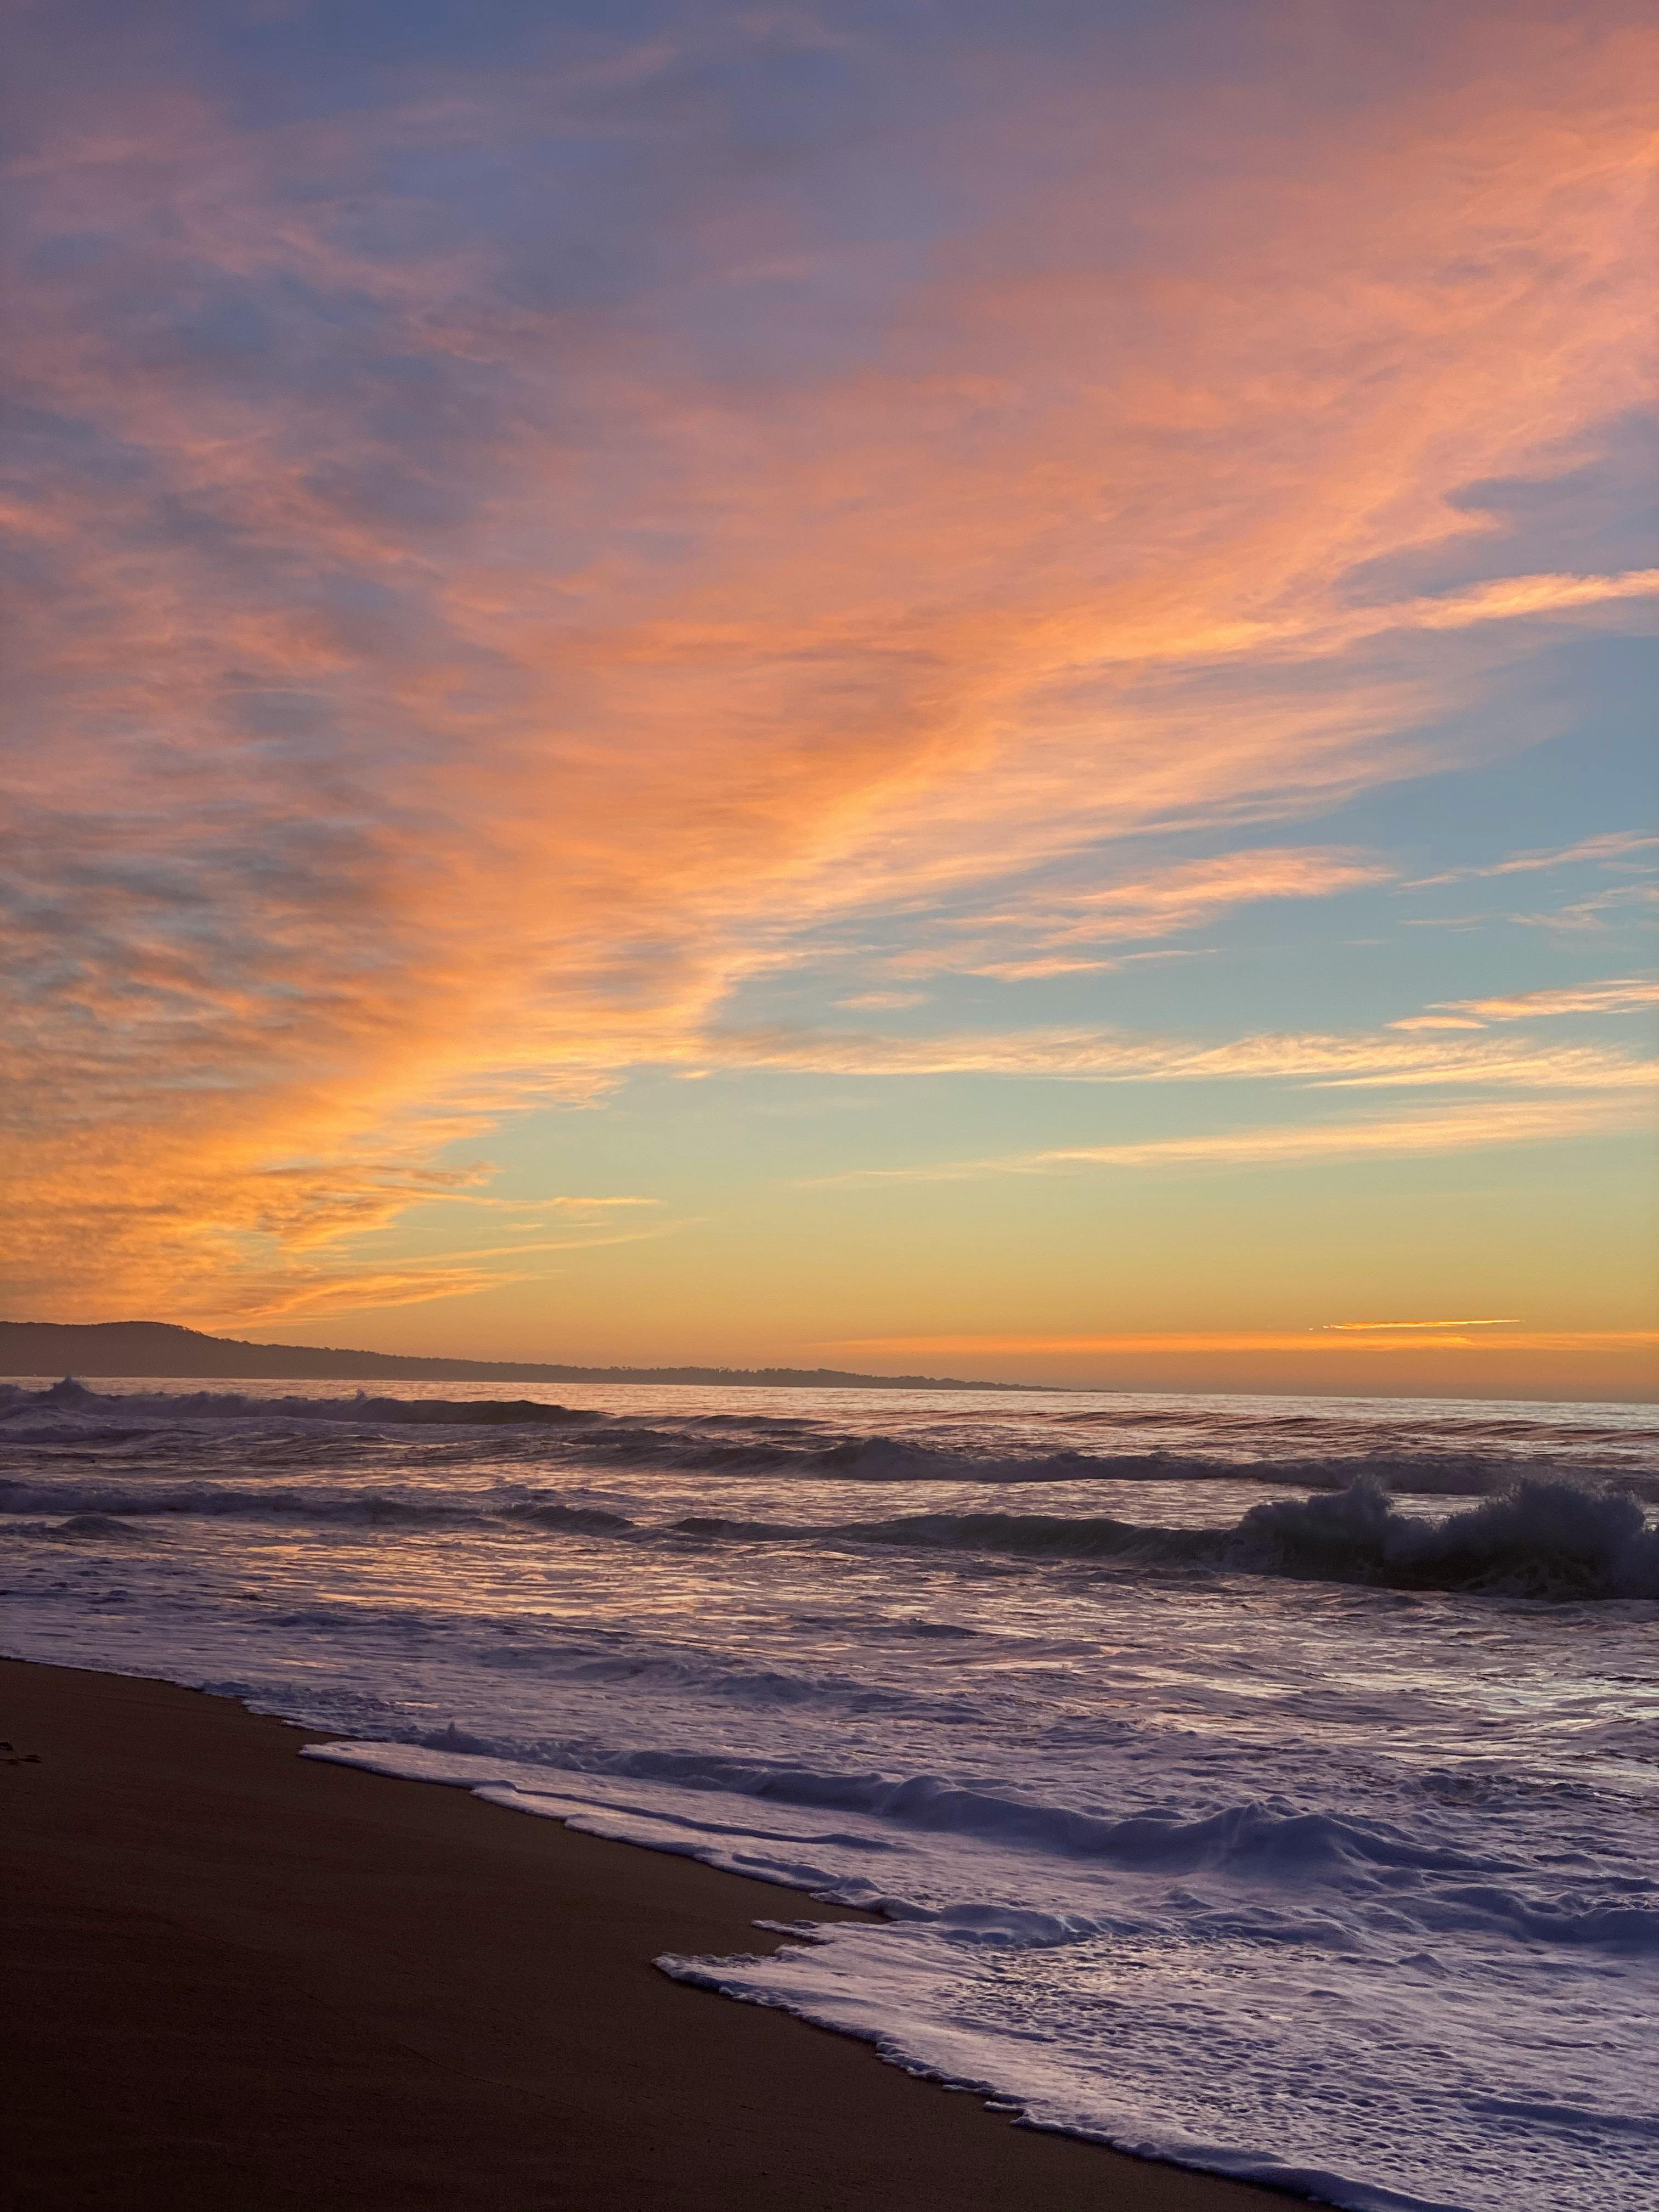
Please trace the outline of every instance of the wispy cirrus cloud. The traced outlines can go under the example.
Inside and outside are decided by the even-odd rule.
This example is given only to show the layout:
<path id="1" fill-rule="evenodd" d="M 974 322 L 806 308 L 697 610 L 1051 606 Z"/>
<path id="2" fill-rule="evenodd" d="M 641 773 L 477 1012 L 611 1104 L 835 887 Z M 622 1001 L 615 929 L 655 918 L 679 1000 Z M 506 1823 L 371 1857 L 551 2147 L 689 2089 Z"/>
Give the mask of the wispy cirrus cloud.
<path id="1" fill-rule="evenodd" d="M 1411 880 L 1406 888 L 1419 889 L 1466 881 L 1550 871 L 1559 867 L 1583 864 L 1625 864 L 1632 855 L 1659 849 L 1659 837 L 1629 832 L 1610 832 L 1583 839 L 1566 847 L 1516 854 L 1497 862 L 1462 867 Z"/>
<path id="2" fill-rule="evenodd" d="M 1519 1325 L 1519 1316 L 1501 1317 L 1329 1322 L 1320 1325 L 1324 1330 L 1336 1334 L 1367 1335 L 1424 1331 L 1437 1332 L 1450 1329 L 1511 1328 Z"/>
<path id="3" fill-rule="evenodd" d="M 1486 623 L 1536 617 L 1568 617 L 1627 601 L 1659 599 L 1659 568 L 1599 574 L 1541 574 L 1507 577 L 1438 596 L 1220 624 L 1213 630 L 1160 640 L 1155 635 L 1123 638 L 1117 649 L 1127 659 L 1152 659 L 1162 652 L 1184 662 L 1207 658 L 1272 653 L 1312 658 L 1344 652 L 1365 641 L 1412 630 L 1450 632 Z M 1434 883 L 1462 879 L 1461 874 L 1423 879 Z M 1505 872 L 1502 866 L 1474 873 Z"/>
<path id="4" fill-rule="evenodd" d="M 1659 900 L 1659 885 L 1642 881 L 1619 884 L 1553 909 L 1491 911 L 1456 915 L 1403 917 L 1404 927 L 1462 932 L 1483 929 L 1495 921 L 1520 928 L 1556 932 L 1568 937 L 1603 933 L 1610 929 L 1640 924 Z"/>
<path id="5" fill-rule="evenodd" d="M 1385 1339 L 1336 1340 L 1319 1330 L 1217 1330 L 1204 1331 L 1127 1331 L 1062 1334 L 994 1333 L 848 1338 L 824 1340 L 843 1353 L 909 1358 L 1168 1354 L 1299 1353 L 1483 1349 L 1498 1352 L 1640 1352 L 1659 1345 L 1659 1330 L 1534 1330 L 1488 1339 L 1441 1334 L 1410 1343 Z M 1454 1328 L 1484 1327 L 1483 1323 L 1447 1324 Z"/>
<path id="6" fill-rule="evenodd" d="M 1614 922 L 1638 919 L 1642 910 L 1659 905 L 1659 884 L 1633 884 L 1617 886 L 1552 911 L 1511 914 L 1505 918 L 1520 926 L 1575 933 L 1600 931 L 1609 927 L 1609 915 Z"/>
<path id="7" fill-rule="evenodd" d="M 507 1243 L 441 1250 L 429 1258 L 376 1262 L 345 1237 L 282 1246 L 280 1263 L 262 1270 L 246 1255 L 236 1277 L 236 1302 L 228 1311 L 221 1303 L 223 1290 L 211 1278 L 185 1297 L 180 1310 L 200 1320 L 256 1322 L 356 1313 L 441 1302 L 544 1281 L 552 1270 L 546 1256 L 654 1242 L 690 1225 L 679 1218 L 635 1231 L 591 1231 L 550 1238 L 532 1234 Z"/>
<path id="8" fill-rule="evenodd" d="M 1478 1029 L 1487 1024 L 1584 1013 L 1595 1014 L 1638 1011 L 1659 1005 L 1659 981 L 1642 978 L 1617 978 L 1585 984 L 1440 1003 L 1438 1012 L 1390 1024 L 1396 1030 L 1443 1029 Z"/>
<path id="9" fill-rule="evenodd" d="M 783 18 L 642 16 L 611 27 L 541 21 L 507 54 L 456 18 L 453 52 L 399 43 L 341 75 L 326 35 L 258 73 L 208 15 L 164 39 L 143 10 L 88 27 L 25 10 L 11 59 L 29 79 L 10 232 L 22 434 L 9 517 L 18 611 L 6 808 L 6 1272 L 13 1300 L 59 1313 L 329 1298 L 307 1255 L 388 1232 L 447 1155 L 525 1103 L 593 1101 L 625 1066 L 686 1056 L 787 929 L 991 884 L 1176 819 L 1208 833 L 1293 819 L 1455 751 L 1439 729 L 1530 631 L 1636 611 L 1642 577 L 1530 575 L 1357 606 L 1377 567 L 1480 536 L 1454 498 L 1469 483 L 1557 465 L 1638 392 L 1646 307 L 1641 15 L 1613 6 L 1591 27 L 1547 5 L 1413 13 L 1411 72 L 1358 72 L 1266 11 L 1248 100 L 1170 18 L 1127 74 L 1109 33 L 1042 10 L 952 43 L 929 21 L 869 28 L 806 80 Z M 1187 927 L 1252 893 L 1178 870 L 1038 917 L 983 953 L 988 971 Z M 1055 1072 L 1072 1048 L 1041 1041 L 957 1050 Z"/>
<path id="10" fill-rule="evenodd" d="M 1473 1031 L 1480 1030 L 1486 1025 L 1481 1020 L 1466 1016 L 1449 1013 L 1427 1013 L 1417 1016 L 1400 1018 L 1388 1024 L 1392 1030 L 1404 1033 Z"/>
<path id="11" fill-rule="evenodd" d="M 1383 864 L 1346 848 L 1259 848 L 1179 863 L 1084 889 L 1032 888 L 989 910 L 953 919 L 949 937 L 889 957 L 887 969 L 897 975 L 922 975 L 952 970 L 1006 981 L 1113 968 L 1127 957 L 1104 949 L 1206 927 L 1238 907 L 1272 901 L 1315 899 L 1386 881 L 1393 872 Z M 1179 957 L 1171 950 L 1149 957 Z"/>
<path id="12" fill-rule="evenodd" d="M 210 1293 L 199 1304 L 179 1307 L 198 1322 L 242 1324 L 319 1319 L 333 1316 L 402 1309 L 472 1296 L 536 1279 L 532 1274 L 457 1265 L 327 1270 L 287 1265 L 266 1279 L 250 1268 L 234 1275 L 235 1297 L 227 1310 L 215 1304 Z"/>
<path id="13" fill-rule="evenodd" d="M 928 994 L 921 991 L 866 991 L 836 1001 L 839 1008 L 848 1011 L 897 1011 L 908 1009 L 927 1002 Z"/>
<path id="14" fill-rule="evenodd" d="M 1659 1083 L 1659 1062 L 1605 1048 L 1548 1045 L 1531 1040 L 1464 1042 L 1389 1035 L 1261 1034 L 1212 1043 L 1099 1030 L 972 1032 L 922 1036 L 774 1030 L 708 1032 L 685 1048 L 702 1066 L 873 1077 L 975 1075 L 1121 1082 L 1291 1081 L 1316 1087 L 1462 1085 L 1595 1091 L 1651 1090 Z"/>
<path id="15" fill-rule="evenodd" d="M 975 1159 L 934 1162 L 896 1168 L 858 1170 L 804 1180 L 815 1187 L 975 1180 L 992 1176 L 1048 1174 L 1090 1169 L 1151 1170 L 1189 1167 L 1272 1166 L 1437 1155 L 1505 1146 L 1547 1144 L 1648 1129 L 1652 1111 L 1616 1098 L 1534 1101 L 1483 1101 L 1366 1121 L 1289 1123 L 1188 1136 L 1038 1150 Z"/>

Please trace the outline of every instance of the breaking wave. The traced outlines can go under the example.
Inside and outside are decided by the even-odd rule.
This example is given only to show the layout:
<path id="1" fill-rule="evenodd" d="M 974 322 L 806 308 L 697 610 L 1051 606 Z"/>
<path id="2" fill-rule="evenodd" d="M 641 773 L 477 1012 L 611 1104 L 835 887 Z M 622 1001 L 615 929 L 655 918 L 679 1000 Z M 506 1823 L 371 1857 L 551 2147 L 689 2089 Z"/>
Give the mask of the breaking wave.
<path id="1" fill-rule="evenodd" d="M 57 1511 L 64 1521 L 18 1533 L 107 1540 L 130 1533 L 130 1522 L 197 1516 L 436 1533 L 465 1528 L 641 1542 L 896 1547 L 1054 1562 L 1100 1563 L 1160 1573 L 1256 1574 L 1407 1590 L 1469 1591 L 1557 1600 L 1659 1599 L 1659 1535 L 1634 1496 L 1547 1480 L 1523 1480 L 1505 1494 L 1439 1521 L 1401 1514 L 1379 1484 L 1367 1476 L 1338 1494 L 1261 1504 L 1230 1527 L 1174 1528 L 1092 1515 L 936 1513 L 815 1524 L 701 1515 L 655 1522 L 507 1486 L 459 1499 L 288 1483 L 249 1486 L 94 1481 L 76 1487 L 0 1480 L 0 1516 Z"/>
<path id="2" fill-rule="evenodd" d="M 1245 1514 L 1237 1534 L 1241 1549 L 1281 1571 L 1357 1579 L 1405 1589 L 1500 1587 L 1550 1596 L 1659 1598 L 1659 1531 L 1649 1527 L 1640 1503 L 1629 1494 L 1593 1492 L 1568 1482 L 1533 1480 L 1458 1516 L 1427 1522 L 1398 1514 L 1377 1486 L 1363 1481 L 1340 1496 L 1264 1504 Z"/>
<path id="3" fill-rule="evenodd" d="M 1640 1502 L 1627 1494 L 1593 1492 L 1570 1483 L 1535 1480 L 1443 1522 L 1422 1520 L 1399 1513 L 1378 1483 L 1366 1477 L 1337 1495 L 1253 1507 L 1231 1529 L 1152 1528 L 1105 1517 L 1000 1515 L 915 1516 L 844 1527 L 836 1532 L 842 1539 L 1071 1559 L 1139 1560 L 1153 1566 L 1211 1568 L 1409 1589 L 1486 1590 L 1557 1599 L 1659 1598 L 1659 1531 L 1649 1527 Z"/>
<path id="4" fill-rule="evenodd" d="M 1659 1483 L 1651 1423 L 1626 1408 L 1237 1399 L 884 1400 L 572 1389 L 575 1407 L 479 1395 L 316 1396 L 303 1384 L 0 1388 L 0 1572 L 9 1651 L 185 1680 L 327 1733 L 315 1755 L 478 1790 L 494 1803 L 710 1863 L 886 1916 L 817 1926 L 773 1956 L 663 1963 L 672 1972 L 869 2038 L 902 2064 L 981 2089 L 1027 2118 L 1371 2211 L 1451 2203 L 1478 2212 L 1602 2212 L 1649 2203 L 1658 2128 L 1650 2090 L 1659 1899 L 1650 1844 L 1655 1741 L 1646 1644 L 1659 1617 L 1659 1542 L 1632 1478 Z"/>

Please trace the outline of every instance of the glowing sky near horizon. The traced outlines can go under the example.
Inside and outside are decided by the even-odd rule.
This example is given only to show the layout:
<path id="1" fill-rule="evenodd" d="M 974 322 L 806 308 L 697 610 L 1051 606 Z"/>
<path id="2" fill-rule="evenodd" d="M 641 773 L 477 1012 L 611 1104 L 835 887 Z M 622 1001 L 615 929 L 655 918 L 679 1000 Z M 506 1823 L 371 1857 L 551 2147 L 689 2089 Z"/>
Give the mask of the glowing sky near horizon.
<path id="1" fill-rule="evenodd" d="M 162 0 L 9 10 L 14 408 L 3 501 L 14 623 L 3 884 L 9 1054 L 4 1304 L 18 1318 L 164 1317 L 247 1334 L 485 1357 L 850 1365 L 1155 1384 L 1639 1395 L 1655 1376 L 1653 609 L 1650 185 L 1659 36 L 1638 5 L 1261 5 L 1234 0 L 744 9 L 494 0 Z"/>

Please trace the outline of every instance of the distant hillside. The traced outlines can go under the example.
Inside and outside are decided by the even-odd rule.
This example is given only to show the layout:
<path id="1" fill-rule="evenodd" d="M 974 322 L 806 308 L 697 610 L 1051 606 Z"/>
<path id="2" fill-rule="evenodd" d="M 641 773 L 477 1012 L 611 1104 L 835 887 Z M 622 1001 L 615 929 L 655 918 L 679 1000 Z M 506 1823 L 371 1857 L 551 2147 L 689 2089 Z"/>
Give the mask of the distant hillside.
<path id="1" fill-rule="evenodd" d="M 828 1369 L 611 1368 L 408 1357 L 360 1351 L 257 1343 L 220 1338 L 172 1324 L 153 1322 L 69 1324 L 0 1321 L 0 1374 L 100 1377 L 248 1380 L 372 1380 L 708 1384 L 726 1386 L 1018 1390 L 1028 1386 L 972 1382 L 921 1376 L 873 1376 Z"/>

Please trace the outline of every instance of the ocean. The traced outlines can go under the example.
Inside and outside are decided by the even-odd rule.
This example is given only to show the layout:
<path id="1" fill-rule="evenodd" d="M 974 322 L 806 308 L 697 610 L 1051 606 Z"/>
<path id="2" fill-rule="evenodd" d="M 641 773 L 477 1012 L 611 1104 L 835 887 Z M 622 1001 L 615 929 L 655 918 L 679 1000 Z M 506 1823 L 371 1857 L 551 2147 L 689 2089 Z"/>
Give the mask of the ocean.
<path id="1" fill-rule="evenodd" d="M 237 1697 L 335 1738 L 308 1754 L 471 1790 L 528 1814 L 773 1880 L 798 1941 L 772 1958 L 663 1959 L 664 1972 L 872 2040 L 896 2063 L 969 2087 L 1026 2120 L 1369 2212 L 1650 2212 L 1659 2197 L 1659 1415 L 1636 1407 L 1149 1395 L 566 1386 L 560 1406 L 503 1401 L 487 1385 L 301 1385 L 279 1398 L 137 1382 L 0 1385 L 0 1637 L 11 1656 L 167 1678 Z M 884 1924 L 813 1923 L 814 1897 L 878 1908 Z"/>

